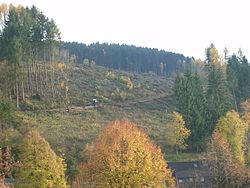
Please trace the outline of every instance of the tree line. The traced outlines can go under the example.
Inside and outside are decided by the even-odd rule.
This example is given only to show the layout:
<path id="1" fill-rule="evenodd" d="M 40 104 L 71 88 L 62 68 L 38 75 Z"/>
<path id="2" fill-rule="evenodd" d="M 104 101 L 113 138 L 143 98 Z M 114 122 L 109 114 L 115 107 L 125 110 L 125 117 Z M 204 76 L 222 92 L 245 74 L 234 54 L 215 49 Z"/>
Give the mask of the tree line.
<path id="1" fill-rule="evenodd" d="M 189 69 L 185 72 L 177 75 L 174 86 L 174 94 L 176 110 L 182 114 L 187 127 L 191 130 L 191 135 L 187 141 L 190 149 L 198 151 L 203 149 L 208 139 L 214 131 L 219 119 L 229 111 L 234 110 L 239 113 L 243 111 L 239 105 L 250 98 L 250 67 L 246 58 L 241 51 L 238 55 L 226 56 L 224 63 L 219 55 L 217 50 L 212 43 L 211 46 L 206 49 L 206 60 L 203 64 L 203 71 L 194 71 Z"/>
<path id="2" fill-rule="evenodd" d="M 98 65 L 120 70 L 131 71 L 142 73 L 151 71 L 157 74 L 162 75 L 166 75 L 170 74 L 174 72 L 179 72 L 183 70 L 186 63 L 190 62 L 192 58 L 188 58 L 181 54 L 171 52 L 167 52 L 162 50 L 147 48 L 125 45 L 114 44 L 102 43 L 95 43 L 88 45 L 80 43 L 74 42 L 65 42 L 62 46 L 68 50 L 70 55 L 75 56 L 76 62 L 80 64 L 87 60 L 90 62 L 93 61 Z"/>
<path id="3" fill-rule="evenodd" d="M 60 32 L 54 20 L 49 18 L 34 6 L 28 7 L 8 5 L 4 3 L 0 6 L 0 51 L 1 81 L 0 86 L 2 94 L 11 98 L 16 98 L 16 105 L 19 109 L 20 104 L 20 100 L 24 101 L 27 95 L 48 95 L 52 97 L 58 96 L 62 88 L 58 88 L 59 82 L 65 81 L 66 83 L 64 71 L 66 66 L 61 64 L 69 61 L 68 52 L 64 49 L 59 50 L 60 42 Z M 58 75 L 55 70 L 61 70 L 62 74 Z M 66 91 L 66 86 L 62 89 Z"/>

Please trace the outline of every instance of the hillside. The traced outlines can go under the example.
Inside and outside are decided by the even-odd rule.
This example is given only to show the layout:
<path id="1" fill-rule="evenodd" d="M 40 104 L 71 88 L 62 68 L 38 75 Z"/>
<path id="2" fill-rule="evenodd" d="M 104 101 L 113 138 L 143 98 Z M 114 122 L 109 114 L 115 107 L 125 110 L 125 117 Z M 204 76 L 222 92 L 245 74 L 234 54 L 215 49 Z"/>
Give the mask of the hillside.
<path id="1" fill-rule="evenodd" d="M 61 33 L 54 20 L 48 17 L 34 6 L 28 7 L 9 5 L 3 2 L 0 6 L 0 170 L 0 187 L 3 187 L 6 177 L 14 177 L 15 187 L 58 187 L 65 188 L 71 183 L 72 188 L 85 187 L 86 183 L 93 187 L 164 187 L 170 179 L 174 184 L 172 171 L 165 172 L 168 162 L 179 161 L 205 160 L 211 167 L 211 181 L 223 187 L 239 187 L 250 184 L 250 142 L 248 136 L 250 132 L 250 64 L 241 50 L 230 56 L 225 48 L 223 59 L 213 43 L 205 49 L 206 61 L 196 60 L 174 52 L 123 44 L 95 43 L 88 45 L 75 42 L 69 43 L 61 41 Z M 223 177 L 223 181 L 218 181 L 217 177 Z M 201 177 L 197 174 L 193 181 Z M 188 181 L 192 181 L 188 172 Z M 159 181 L 154 177 L 161 177 Z"/>
<path id="2" fill-rule="evenodd" d="M 28 115 L 36 119 L 37 123 L 37 128 L 57 153 L 64 154 L 69 158 L 78 158 L 86 143 L 90 143 L 97 135 L 104 125 L 108 122 L 117 119 L 123 119 L 127 118 L 135 122 L 149 133 L 150 137 L 162 145 L 166 144 L 162 140 L 162 127 L 166 122 L 167 113 L 173 110 L 173 106 L 171 98 L 172 92 L 172 80 L 169 78 L 158 76 L 152 73 L 142 74 L 137 74 L 120 71 L 116 71 L 98 66 L 91 67 L 82 65 L 75 65 L 69 69 L 69 92 L 70 104 L 68 108 L 61 106 L 61 107 L 50 105 L 54 102 L 50 97 L 42 96 L 40 100 L 29 98 L 29 105 L 26 104 L 25 111 Z M 94 97 L 99 101 L 101 107 L 88 109 L 84 108 L 91 102 Z M 43 105 L 47 104 L 46 109 Z"/>

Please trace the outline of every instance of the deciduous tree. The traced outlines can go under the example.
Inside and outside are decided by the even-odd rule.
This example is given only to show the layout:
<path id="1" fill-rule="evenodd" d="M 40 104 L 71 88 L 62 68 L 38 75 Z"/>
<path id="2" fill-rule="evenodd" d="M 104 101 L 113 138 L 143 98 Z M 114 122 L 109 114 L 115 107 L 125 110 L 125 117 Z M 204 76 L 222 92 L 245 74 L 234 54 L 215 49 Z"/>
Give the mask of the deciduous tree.
<path id="1" fill-rule="evenodd" d="M 190 130 L 185 127 L 185 123 L 181 114 L 177 112 L 173 112 L 171 115 L 166 127 L 165 136 L 166 136 L 167 144 L 168 144 L 174 147 L 177 154 L 179 149 L 185 149 L 187 145 L 186 146 L 185 140 L 189 137 L 191 133 Z"/>
<path id="2" fill-rule="evenodd" d="M 230 111 L 224 116 L 220 118 L 217 125 L 216 126 L 216 130 L 222 137 L 224 139 L 229 143 L 232 151 L 233 157 L 234 159 L 238 161 L 243 165 L 245 161 L 244 156 L 245 143 L 246 139 L 247 127 L 246 123 L 241 119 L 238 113 L 234 111 Z"/>
<path id="3" fill-rule="evenodd" d="M 11 152 L 10 148 L 11 147 L 7 146 L 4 152 L 2 148 L 0 148 L 0 187 L 3 188 L 1 187 L 5 188 L 4 183 L 5 176 L 10 176 L 12 172 L 14 169 L 15 168 L 20 166 L 20 162 L 15 160 L 12 155 Z"/>
<path id="4" fill-rule="evenodd" d="M 166 187 L 174 187 L 175 185 L 171 170 L 167 168 L 167 164 L 159 147 L 156 146 L 149 138 L 146 133 L 139 129 L 132 123 L 127 120 L 123 121 L 115 121 L 107 125 L 102 131 L 91 147 L 90 146 L 86 155 L 88 157 L 87 162 L 83 164 L 82 169 L 85 176 L 84 181 L 90 183 L 95 187 L 114 187 L 118 188 L 133 187 Z"/>
<path id="5" fill-rule="evenodd" d="M 208 145 L 207 149 L 207 161 L 210 168 L 210 171 L 213 184 L 213 187 L 219 188 L 224 187 L 249 187 L 250 183 L 250 172 L 248 168 L 241 164 L 236 160 L 234 159 L 232 149 L 229 142 L 224 138 L 223 137 L 219 132 L 215 131 L 212 136 L 211 140 Z"/>
<path id="6" fill-rule="evenodd" d="M 29 131 L 25 136 L 20 146 L 20 161 L 22 162 L 22 166 L 18 170 L 16 174 L 16 183 L 15 187 L 20 188 L 32 188 L 36 187 L 47 188 L 56 188 L 58 187 L 63 188 L 67 187 L 66 183 L 65 174 L 65 165 L 63 159 L 57 156 L 51 148 L 48 142 L 43 138 L 40 135 L 37 131 Z"/>

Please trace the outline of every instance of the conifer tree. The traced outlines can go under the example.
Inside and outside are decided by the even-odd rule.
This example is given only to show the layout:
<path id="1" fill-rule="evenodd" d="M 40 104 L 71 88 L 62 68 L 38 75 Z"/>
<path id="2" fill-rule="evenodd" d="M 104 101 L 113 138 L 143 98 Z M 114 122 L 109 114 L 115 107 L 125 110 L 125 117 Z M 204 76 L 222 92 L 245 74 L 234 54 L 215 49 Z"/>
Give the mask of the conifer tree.
<path id="1" fill-rule="evenodd" d="M 240 101 L 239 90 L 239 80 L 238 78 L 240 73 L 239 72 L 240 64 L 238 59 L 236 55 L 231 56 L 233 57 L 228 58 L 227 67 L 227 79 L 229 84 L 230 90 L 232 94 L 234 102 L 235 109 L 238 113 L 239 109 L 238 105 Z"/>
<path id="2" fill-rule="evenodd" d="M 218 120 L 221 116 L 225 115 L 226 112 L 232 108 L 232 103 L 230 94 L 227 81 L 226 80 L 226 75 L 219 55 L 217 50 L 213 44 L 211 44 L 211 46 L 206 50 L 207 54 L 207 60 L 208 76 L 207 97 L 208 117 L 209 131 L 211 135 L 213 131 L 216 124 Z"/>
<path id="3" fill-rule="evenodd" d="M 204 145 L 205 137 L 207 136 L 206 123 L 206 102 L 204 93 L 203 89 L 198 73 L 192 74 L 190 72 L 186 72 L 183 76 L 178 75 L 175 81 L 174 89 L 176 106 L 178 112 L 182 114 L 186 125 L 188 129 L 190 129 L 191 133 L 190 137 L 186 140 L 189 148 L 197 151 L 202 149 Z"/>

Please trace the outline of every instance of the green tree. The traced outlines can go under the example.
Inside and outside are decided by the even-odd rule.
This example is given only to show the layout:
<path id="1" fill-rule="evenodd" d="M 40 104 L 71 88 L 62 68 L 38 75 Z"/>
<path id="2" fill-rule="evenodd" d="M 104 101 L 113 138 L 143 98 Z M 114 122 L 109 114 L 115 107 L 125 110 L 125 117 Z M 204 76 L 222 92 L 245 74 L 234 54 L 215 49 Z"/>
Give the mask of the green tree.
<path id="1" fill-rule="evenodd" d="M 211 135 L 213 131 L 216 124 L 218 120 L 221 116 L 225 115 L 226 112 L 232 108 L 231 98 L 229 90 L 227 81 L 226 80 L 226 76 L 224 68 L 221 62 L 221 60 L 217 50 L 213 44 L 211 44 L 211 45 L 206 51 L 207 57 L 208 79 L 207 94 L 208 116 L 209 131 Z"/>
<path id="2" fill-rule="evenodd" d="M 17 107 L 19 107 L 19 99 L 22 95 L 22 101 L 25 101 L 26 92 L 32 95 L 35 93 L 38 94 L 44 94 L 44 88 L 50 86 L 52 95 L 54 96 L 55 92 L 54 84 L 56 79 L 54 70 L 56 58 L 55 56 L 56 52 L 55 52 L 59 45 L 60 33 L 55 23 L 52 19 L 50 20 L 40 11 L 34 6 L 25 8 L 21 6 L 14 7 L 13 5 L 9 5 L 7 11 L 4 5 L 0 7 L 0 19 L 1 23 L 0 44 L 0 52 L 1 68 L 4 68 L 6 71 L 3 76 L 1 75 L 5 81 L 5 84 L 0 84 L 1 87 L 5 87 L 4 91 L 10 95 L 15 96 Z M 49 85 L 47 81 L 48 79 L 48 72 L 50 73 L 51 79 L 51 84 Z M 50 65 L 51 66 L 46 65 L 46 61 L 50 61 Z M 49 66 L 51 71 L 47 71 Z M 44 64 L 41 63 L 43 60 Z"/>
<path id="3" fill-rule="evenodd" d="M 174 147 L 177 154 L 179 149 L 185 149 L 187 145 L 186 145 L 185 141 L 190 135 L 190 130 L 185 127 L 185 123 L 181 114 L 177 112 L 173 112 L 170 117 L 169 121 L 167 122 L 165 134 L 166 139 L 167 143 L 168 144 Z"/>
<path id="4" fill-rule="evenodd" d="M 9 12 L 8 17 L 9 18 L 5 20 L 5 26 L 3 30 L 2 36 L 2 40 L 5 47 L 2 52 L 4 57 L 7 61 L 10 68 L 10 73 L 8 76 L 12 78 L 11 83 L 12 91 L 15 87 L 16 102 L 16 105 L 19 109 L 19 92 L 20 72 L 20 66 L 22 58 L 22 51 L 23 51 L 21 38 L 20 25 L 20 18 L 19 13 L 16 9 L 15 7 L 11 6 Z"/>
<path id="5" fill-rule="evenodd" d="M 159 147 L 156 146 L 143 131 L 138 128 L 132 123 L 126 120 L 124 121 L 115 121 L 107 125 L 102 131 L 91 147 L 88 148 L 88 152 L 86 154 L 87 158 L 87 162 L 81 167 L 82 171 L 82 177 L 85 183 L 89 182 L 94 187 L 114 187 L 118 188 L 133 187 L 167 187 L 175 187 L 175 182 L 171 170 L 167 168 L 167 164 Z"/>
<path id="6" fill-rule="evenodd" d="M 22 166 L 18 170 L 16 174 L 16 183 L 15 187 L 20 188 L 32 188 L 36 187 L 43 188 L 67 188 L 65 176 L 65 164 L 62 158 L 58 157 L 51 148 L 48 142 L 43 138 L 40 135 L 37 131 L 29 131 L 25 136 L 20 146 L 20 159 Z"/>
<path id="7" fill-rule="evenodd" d="M 250 68 L 248 64 L 247 58 L 243 55 L 242 51 L 240 51 L 238 56 L 236 55 L 235 54 L 228 58 L 227 65 L 227 77 L 230 88 L 234 101 L 235 106 L 235 110 L 238 111 L 240 110 L 240 103 L 245 101 L 246 100 L 250 97 Z"/>
<path id="8" fill-rule="evenodd" d="M 238 105 L 240 100 L 239 97 L 239 81 L 238 77 L 240 73 L 239 71 L 240 65 L 240 63 L 236 55 L 231 56 L 233 57 L 228 58 L 227 67 L 227 79 L 229 84 L 230 90 L 231 90 L 234 101 L 235 109 L 238 113 L 239 110 L 239 108 Z"/>
<path id="9" fill-rule="evenodd" d="M 207 136 L 206 123 L 206 101 L 205 96 L 201 82 L 198 73 L 192 74 L 188 71 L 183 75 L 177 75 L 174 86 L 174 92 L 177 111 L 182 114 L 187 128 L 191 131 L 191 135 L 187 140 L 188 146 L 192 149 L 197 151 L 202 149 L 204 146 L 205 137 Z"/>
<path id="10" fill-rule="evenodd" d="M 0 133 L 2 133 L 9 123 L 13 121 L 13 116 L 15 115 L 13 115 L 15 110 L 14 106 L 8 99 L 4 99 L 6 98 L 0 96 Z"/>

